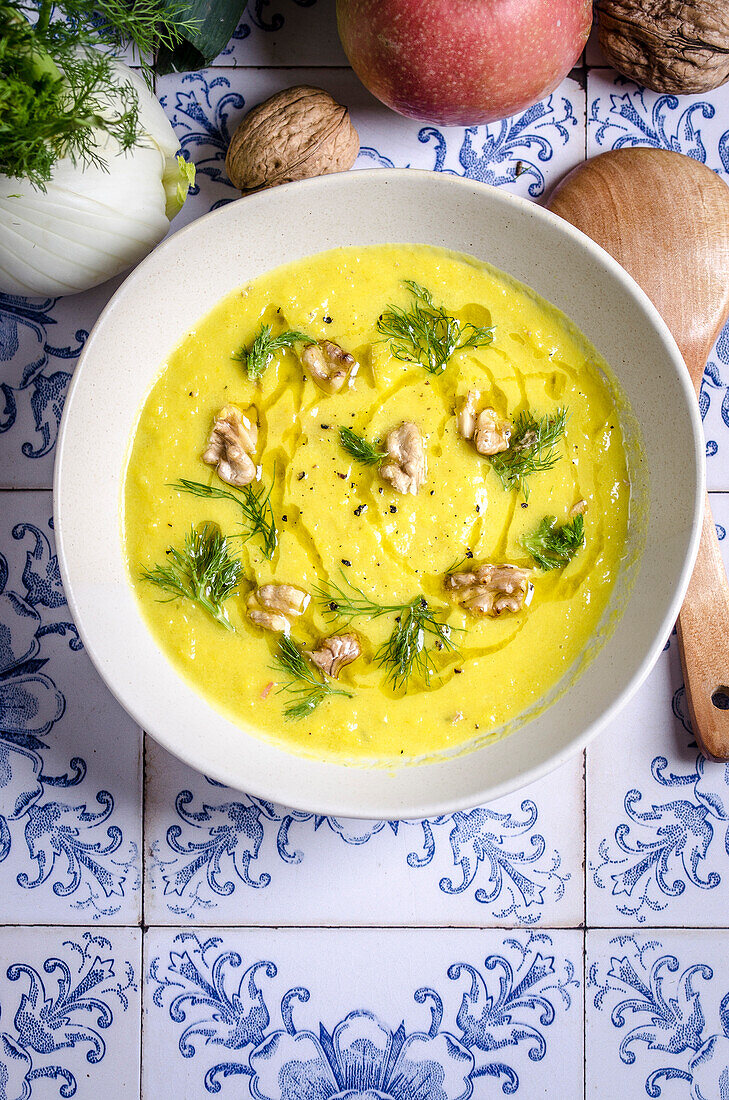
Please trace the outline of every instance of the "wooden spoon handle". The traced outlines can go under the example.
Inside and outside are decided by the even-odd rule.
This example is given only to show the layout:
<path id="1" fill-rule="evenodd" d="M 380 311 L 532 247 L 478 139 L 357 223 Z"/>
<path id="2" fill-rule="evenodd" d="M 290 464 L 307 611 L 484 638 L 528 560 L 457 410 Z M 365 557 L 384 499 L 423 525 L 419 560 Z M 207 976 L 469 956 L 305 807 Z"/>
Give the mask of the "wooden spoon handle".
<path id="1" fill-rule="evenodd" d="M 676 339 L 698 394 L 707 357 L 729 314 L 729 189 L 716 173 L 689 156 L 661 149 L 628 147 L 606 152 L 575 168 L 555 191 L 548 205 L 554 212 L 571 222 L 605 248 L 640 284 L 664 318 Z M 729 760 L 729 710 L 720 709 L 712 700 L 718 689 L 729 689 L 729 591 L 708 500 L 699 555 L 678 622 L 678 637 L 690 716 L 696 739 L 704 754 L 716 760 Z"/>
<path id="2" fill-rule="evenodd" d="M 729 761 L 729 710 L 715 704 L 729 699 L 729 589 L 709 501 L 707 494 L 701 540 L 697 560 L 677 624 L 678 640 L 690 719 L 700 750 L 709 758 L 719 761 Z"/>

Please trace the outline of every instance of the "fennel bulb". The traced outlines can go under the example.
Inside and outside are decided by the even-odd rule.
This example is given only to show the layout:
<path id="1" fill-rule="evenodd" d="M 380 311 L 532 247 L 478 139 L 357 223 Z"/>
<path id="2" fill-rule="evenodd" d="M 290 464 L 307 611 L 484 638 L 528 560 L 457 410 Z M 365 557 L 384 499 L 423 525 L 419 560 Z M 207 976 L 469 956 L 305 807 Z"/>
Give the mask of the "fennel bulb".
<path id="1" fill-rule="evenodd" d="M 138 262 L 162 240 L 194 180 L 194 168 L 177 155 L 180 145 L 160 104 L 139 75 L 118 60 L 112 63 L 120 85 L 132 84 L 138 101 L 139 133 L 137 143 L 124 151 L 115 136 L 100 129 L 93 136 L 100 163 L 76 163 L 68 156 L 56 161 L 44 190 L 23 178 L 0 175 L 0 292 L 28 296 L 62 296 L 89 289 Z"/>

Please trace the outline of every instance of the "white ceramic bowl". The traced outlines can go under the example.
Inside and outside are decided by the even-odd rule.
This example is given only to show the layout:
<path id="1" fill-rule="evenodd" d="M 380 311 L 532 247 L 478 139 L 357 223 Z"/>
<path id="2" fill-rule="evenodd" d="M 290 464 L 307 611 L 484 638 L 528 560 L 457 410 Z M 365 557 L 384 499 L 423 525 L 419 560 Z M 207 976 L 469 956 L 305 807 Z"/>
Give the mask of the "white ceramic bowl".
<path id="1" fill-rule="evenodd" d="M 675 342 L 648 298 L 604 251 L 570 225 L 532 203 L 486 185 L 440 174 L 405 170 L 375 170 L 323 177 L 258 193 L 212 212 L 171 237 L 135 269 L 111 300 L 88 339 L 67 398 L 57 450 L 55 481 L 56 540 L 68 602 L 90 657 L 114 694 L 139 724 L 169 750 L 208 775 L 235 788 L 294 807 L 335 815 L 375 818 L 425 817 L 489 801 L 554 769 L 606 725 L 640 685 L 660 653 L 680 608 L 698 545 L 704 478 L 704 447 L 695 397 Z M 128 442 L 142 402 L 164 359 L 188 329 L 231 289 L 280 264 L 338 245 L 420 242 L 475 254 L 529 285 L 571 317 L 612 366 L 639 423 L 650 484 L 640 507 L 647 510 L 646 539 L 635 582 L 617 627 L 573 686 L 548 708 L 505 739 L 467 754 L 390 772 L 380 768 L 351 767 L 299 757 L 262 740 L 218 714 L 172 667 L 146 628 L 125 575 L 120 524 L 121 479 Z"/>

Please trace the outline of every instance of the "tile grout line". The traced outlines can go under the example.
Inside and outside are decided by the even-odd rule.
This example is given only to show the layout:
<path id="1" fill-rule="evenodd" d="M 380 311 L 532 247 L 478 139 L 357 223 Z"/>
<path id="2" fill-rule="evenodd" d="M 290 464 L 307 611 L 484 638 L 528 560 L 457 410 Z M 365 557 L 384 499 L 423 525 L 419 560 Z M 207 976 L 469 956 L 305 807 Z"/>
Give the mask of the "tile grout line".
<path id="1" fill-rule="evenodd" d="M 144 1050 L 145 1018 L 146 979 L 146 949 L 147 943 L 144 926 L 140 931 L 140 995 L 139 1000 L 140 1008 L 139 1031 L 139 1099 L 143 1100 L 143 1072 Z"/>
<path id="2" fill-rule="evenodd" d="M 144 937 L 148 932 L 203 931 L 212 929 L 228 932 L 368 932 L 428 932 L 451 931 L 455 932 L 526 933 L 533 931 L 560 934 L 568 932 L 584 933 L 596 931 L 616 933 L 620 935 L 637 934 L 641 935 L 683 932 L 704 934 L 729 933 L 729 925 L 663 925 L 635 924 L 631 925 L 605 924 L 593 924 L 589 929 L 579 925 L 535 924 L 490 925 L 478 924 L 463 925 L 453 923 L 433 925 L 402 924 L 398 925 L 348 924 L 331 925 L 319 924 L 232 924 L 209 922 L 197 922 L 141 925 L 137 924 L 105 924 L 98 922 L 77 924 L 51 923 L 47 921 L 36 923 L 0 923 L 0 930 L 45 928 L 60 931 L 95 928 L 111 935 L 119 930 L 140 931 Z"/>
<path id="3" fill-rule="evenodd" d="M 588 883 L 587 879 L 588 865 L 588 784 L 587 761 L 588 745 L 583 752 L 583 815 L 584 828 L 583 835 L 583 913 L 583 926 L 586 930 L 588 926 L 588 916 L 587 897 Z"/>
<path id="4" fill-rule="evenodd" d="M 140 857 L 141 879 L 141 893 L 139 924 L 144 934 L 146 911 L 147 878 L 146 871 L 147 866 L 146 851 L 146 799 L 147 777 L 147 736 L 145 731 L 141 729 L 142 748 L 141 753 L 141 796 L 140 800 L 141 814 L 141 848 Z"/>
<path id="5" fill-rule="evenodd" d="M 583 1025 L 582 1030 L 583 1038 L 582 1042 L 583 1048 L 583 1100 L 587 1100 L 587 994 L 586 990 L 587 976 L 587 938 L 588 930 L 586 926 L 583 929 L 583 964 L 582 971 L 583 975 L 582 990 L 582 1021 Z"/>

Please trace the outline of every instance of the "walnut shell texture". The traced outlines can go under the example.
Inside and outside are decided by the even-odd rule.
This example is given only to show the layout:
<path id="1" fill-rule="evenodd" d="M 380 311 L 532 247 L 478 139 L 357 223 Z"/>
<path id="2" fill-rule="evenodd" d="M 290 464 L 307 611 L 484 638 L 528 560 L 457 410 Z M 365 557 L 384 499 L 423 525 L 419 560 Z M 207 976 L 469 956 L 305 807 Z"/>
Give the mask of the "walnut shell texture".
<path id="1" fill-rule="evenodd" d="M 226 170 L 233 185 L 245 194 L 284 183 L 349 169 L 356 159 L 359 149 L 359 136 L 351 122 L 348 109 L 337 102 L 326 91 L 308 86 L 295 86 L 278 93 L 254 108 L 245 116 L 232 137 L 226 158 Z"/>
<path id="2" fill-rule="evenodd" d="M 729 79 L 729 0 L 597 0 L 595 7 L 598 19 L 598 37 L 601 48 L 608 62 L 624 75 L 654 91 L 678 94 L 702 93 L 718 87 Z"/>

